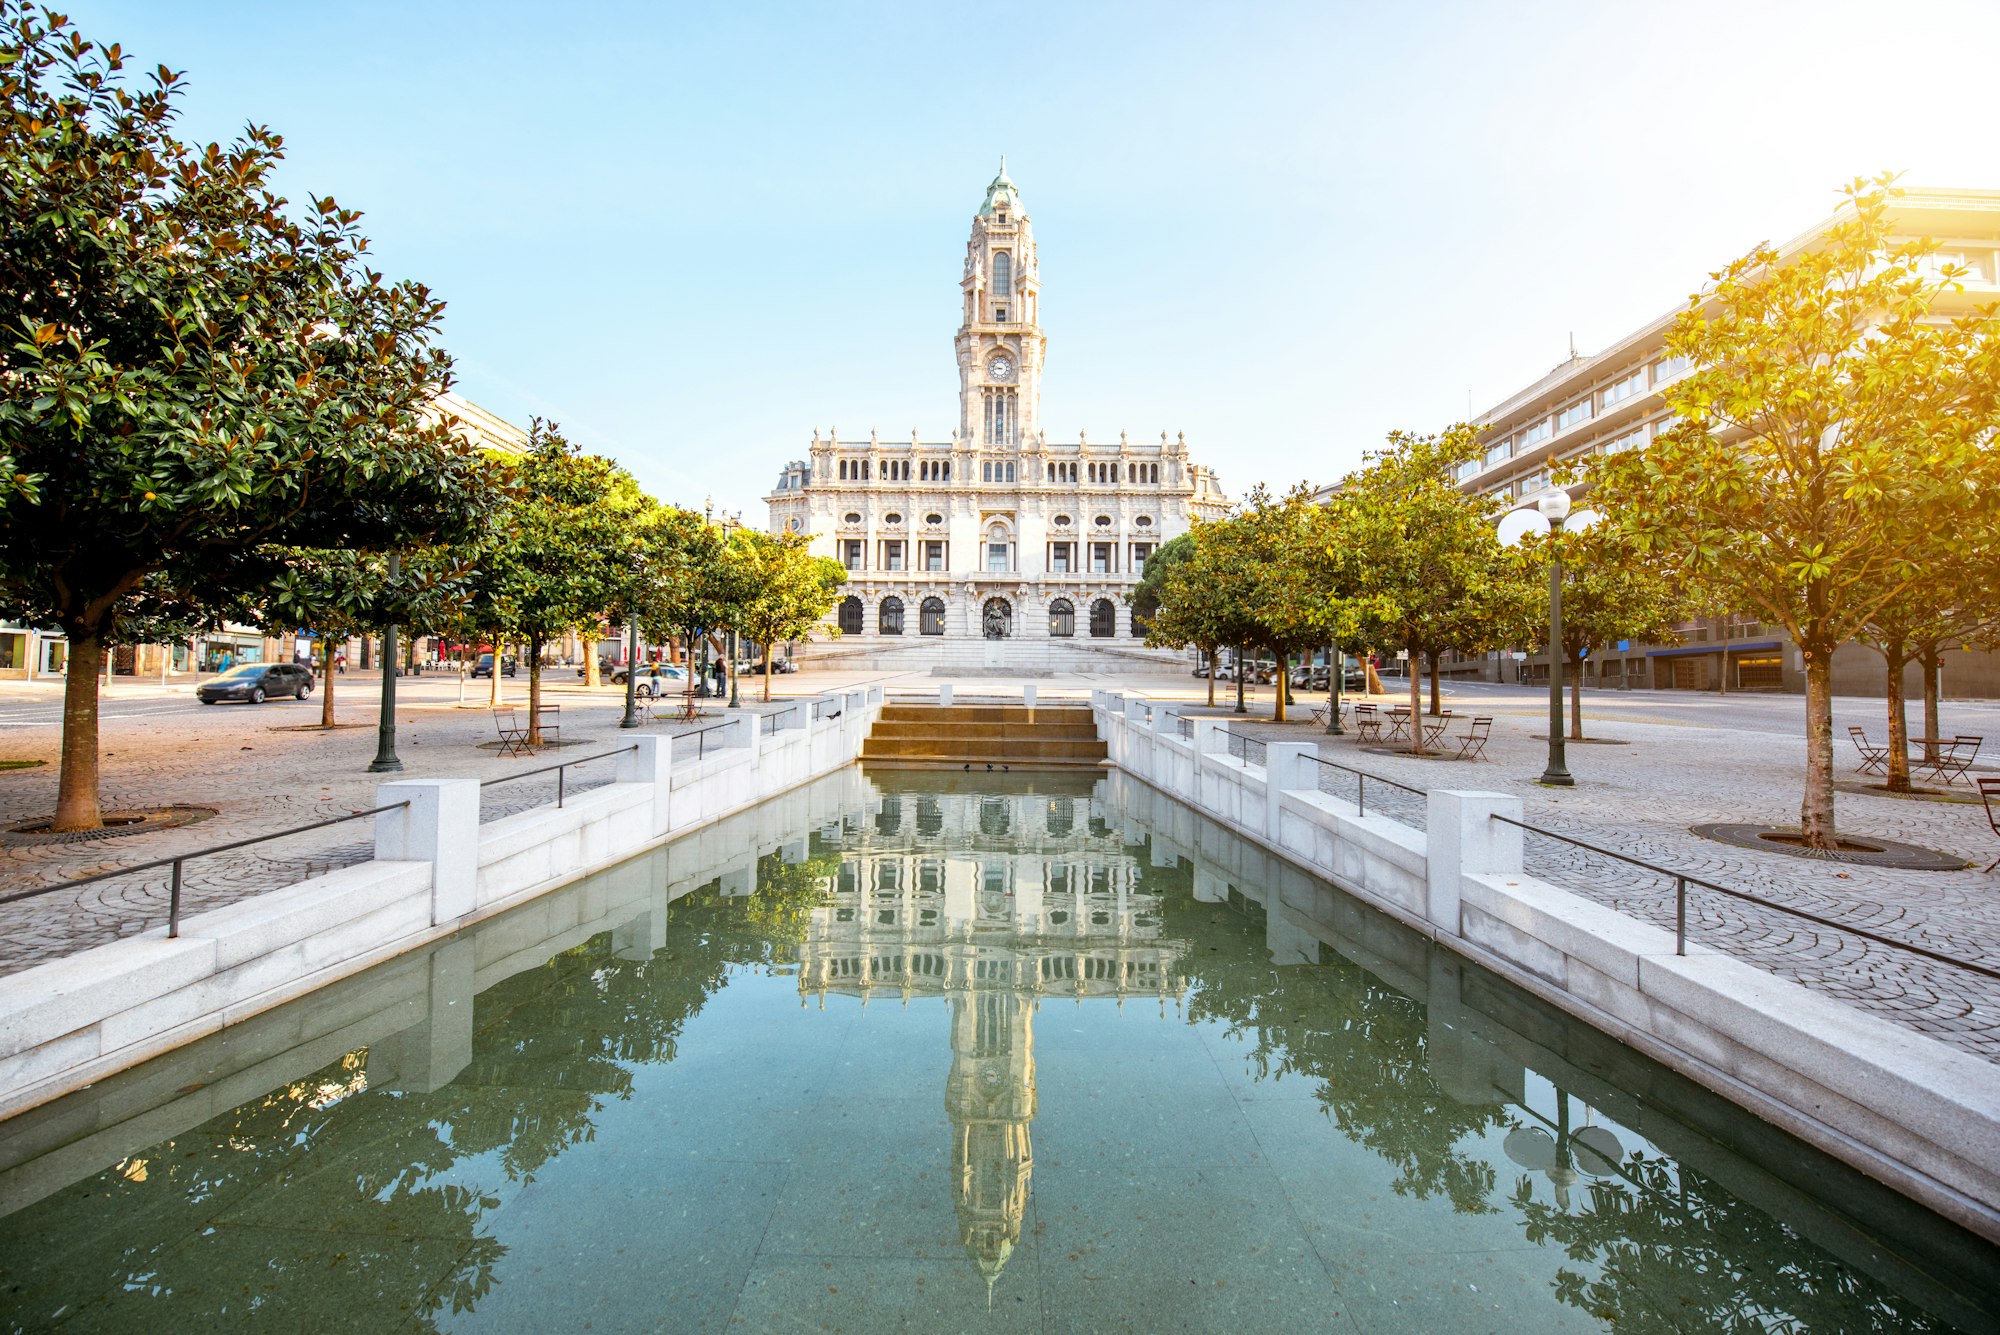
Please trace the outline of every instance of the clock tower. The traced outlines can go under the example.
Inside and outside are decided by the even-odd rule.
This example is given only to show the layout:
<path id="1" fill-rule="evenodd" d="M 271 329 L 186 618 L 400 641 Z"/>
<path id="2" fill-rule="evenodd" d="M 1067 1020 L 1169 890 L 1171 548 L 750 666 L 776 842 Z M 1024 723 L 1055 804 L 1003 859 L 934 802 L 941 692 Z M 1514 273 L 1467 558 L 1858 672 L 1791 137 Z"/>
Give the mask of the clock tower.
<path id="1" fill-rule="evenodd" d="M 960 447 L 982 450 L 1008 450 L 1035 441 L 1040 430 L 1039 396 L 1045 339 L 1038 322 L 1039 277 L 1032 227 L 1002 159 L 1000 172 L 989 185 L 971 230 L 962 280 L 963 320 L 955 339 L 961 390 Z"/>

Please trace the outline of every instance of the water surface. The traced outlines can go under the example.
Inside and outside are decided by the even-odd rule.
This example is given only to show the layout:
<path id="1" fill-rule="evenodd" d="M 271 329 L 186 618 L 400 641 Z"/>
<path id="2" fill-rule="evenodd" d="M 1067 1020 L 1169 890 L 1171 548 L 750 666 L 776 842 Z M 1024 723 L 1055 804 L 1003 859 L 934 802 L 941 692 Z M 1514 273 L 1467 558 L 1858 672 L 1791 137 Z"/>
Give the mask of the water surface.
<path id="1" fill-rule="evenodd" d="M 1411 1331 L 1992 1330 L 2000 1281 L 1993 1250 L 1149 791 L 1120 779 L 850 772 L 1 1127 L 0 1313 L 22 1330 L 1292 1330 Z"/>

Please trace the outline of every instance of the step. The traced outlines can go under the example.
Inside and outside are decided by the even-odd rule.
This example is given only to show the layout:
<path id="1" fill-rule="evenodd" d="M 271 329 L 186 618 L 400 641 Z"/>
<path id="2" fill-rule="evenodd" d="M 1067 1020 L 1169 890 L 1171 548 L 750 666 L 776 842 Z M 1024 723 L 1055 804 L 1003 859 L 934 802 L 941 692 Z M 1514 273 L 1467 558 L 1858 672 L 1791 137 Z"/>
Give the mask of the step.
<path id="1" fill-rule="evenodd" d="M 1011 739 L 1056 738 L 1086 740 L 1098 740 L 1096 728 L 1088 725 L 1039 725 L 1023 723 L 949 722 L 899 722 L 883 721 L 875 724 L 871 735 L 877 737 L 914 738 L 942 738 L 997 741 Z"/>
<path id="2" fill-rule="evenodd" d="M 863 759 L 897 756 L 990 761 L 1046 759 L 1102 760 L 1108 755 L 1105 743 L 1097 740 L 1075 740 L 1015 741 L 994 745 L 950 745 L 935 739 L 879 740 L 871 736 L 864 744 L 861 753 Z"/>

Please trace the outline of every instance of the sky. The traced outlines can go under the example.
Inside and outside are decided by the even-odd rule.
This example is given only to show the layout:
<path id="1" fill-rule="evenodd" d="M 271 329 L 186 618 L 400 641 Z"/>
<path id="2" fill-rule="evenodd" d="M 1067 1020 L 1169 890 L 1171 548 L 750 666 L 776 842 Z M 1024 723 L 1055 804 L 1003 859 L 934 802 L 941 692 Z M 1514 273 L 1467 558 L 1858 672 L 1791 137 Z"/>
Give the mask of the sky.
<path id="1" fill-rule="evenodd" d="M 1572 336 L 1586 356 L 1678 305 L 1716 268 L 1764 239 L 1784 241 L 1827 216 L 1851 177 L 1898 170 L 1911 185 L 2000 187 L 2000 154 L 1981 57 L 2000 49 L 2000 4 L 1990 0 L 1790 0 L 1308 4 L 905 4 L 384 2 L 328 5 L 289 0 L 73 0 L 62 6 L 90 39 L 121 42 L 140 71 L 162 63 L 188 74 L 182 132 L 206 143 L 262 122 L 286 137 L 282 188 L 361 209 L 379 268 L 426 284 L 449 303 L 443 330 L 465 396 L 513 421 L 553 418 L 573 440 L 622 462 L 660 499 L 766 518 L 762 498 L 816 429 L 942 440 L 956 424 L 958 285 L 970 222 L 1003 153 L 1036 230 L 1048 351 L 1041 412 L 1051 439 L 1180 432 L 1230 492 L 1340 477 L 1394 428 L 1433 432 L 1495 404 L 1565 359 Z"/>

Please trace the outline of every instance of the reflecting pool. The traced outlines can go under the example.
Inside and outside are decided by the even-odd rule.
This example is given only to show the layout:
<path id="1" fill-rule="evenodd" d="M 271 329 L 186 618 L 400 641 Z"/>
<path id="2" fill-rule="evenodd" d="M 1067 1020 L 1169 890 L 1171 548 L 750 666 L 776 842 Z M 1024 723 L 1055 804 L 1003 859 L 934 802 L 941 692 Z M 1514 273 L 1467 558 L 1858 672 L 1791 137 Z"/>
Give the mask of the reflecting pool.
<path id="1" fill-rule="evenodd" d="M 1907 1331 L 2000 1329 L 1996 1251 L 1160 796 L 1120 778 L 853 771 L 849 771 L 0 1127 L 0 1327 L 23 1330 L 790 1330 Z"/>

